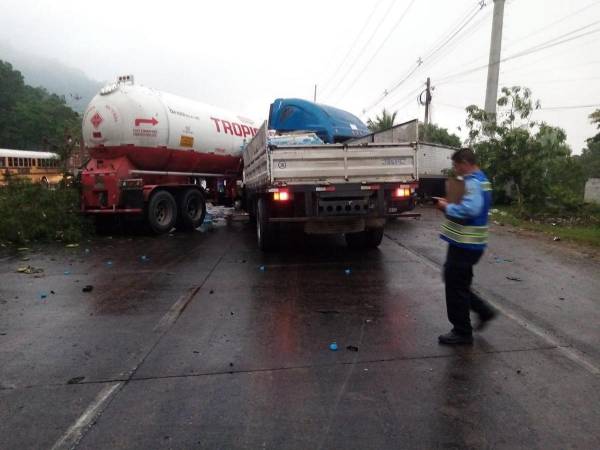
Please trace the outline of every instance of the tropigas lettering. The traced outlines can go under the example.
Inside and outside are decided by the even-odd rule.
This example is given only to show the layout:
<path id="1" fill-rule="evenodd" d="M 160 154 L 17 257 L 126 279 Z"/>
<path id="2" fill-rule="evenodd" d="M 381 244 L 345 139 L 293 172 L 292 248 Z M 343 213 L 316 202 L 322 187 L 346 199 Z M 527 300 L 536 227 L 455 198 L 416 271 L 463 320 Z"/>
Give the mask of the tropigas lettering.
<path id="1" fill-rule="evenodd" d="M 233 135 L 240 137 L 255 136 L 259 129 L 246 125 L 228 121 L 221 119 L 210 117 L 210 118 L 214 123 L 216 127 L 216 131 L 219 133 L 223 133 Z"/>

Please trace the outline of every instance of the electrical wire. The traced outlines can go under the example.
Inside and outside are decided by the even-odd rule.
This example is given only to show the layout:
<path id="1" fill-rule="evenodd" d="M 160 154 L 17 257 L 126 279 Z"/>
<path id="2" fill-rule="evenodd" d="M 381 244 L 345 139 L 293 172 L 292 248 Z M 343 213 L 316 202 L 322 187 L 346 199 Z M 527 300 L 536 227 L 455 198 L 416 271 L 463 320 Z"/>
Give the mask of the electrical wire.
<path id="1" fill-rule="evenodd" d="M 515 59 L 550 48 L 593 34 L 600 32 L 600 28 L 595 29 L 575 36 L 560 40 L 561 38 L 572 34 L 577 31 L 587 28 L 594 24 L 589 24 L 589 25 L 550 40 L 504 58 L 501 59 L 497 62 L 504 62 Z M 449 75 L 437 81 L 437 85 L 444 84 L 453 79 L 461 76 L 479 71 L 488 67 L 488 64 L 484 64 L 464 71 Z"/>
<path id="2" fill-rule="evenodd" d="M 392 0 L 386 11 L 376 27 L 375 28 L 364 45 L 355 57 L 347 70 L 339 81 L 334 87 L 332 91 L 327 94 L 323 93 L 322 95 L 330 96 L 338 90 L 352 70 L 358 60 L 362 55 L 373 39 L 376 34 L 383 23 L 387 18 L 391 10 L 395 4 L 395 0 Z"/>
<path id="3" fill-rule="evenodd" d="M 360 38 L 370 22 L 376 11 L 384 0 L 379 0 L 374 6 L 370 14 L 365 22 L 363 26 L 350 46 L 347 52 L 342 59 L 340 63 L 326 82 L 322 84 L 322 88 L 325 92 L 327 90 L 327 86 L 331 83 L 348 58 Z"/>
<path id="4" fill-rule="evenodd" d="M 553 22 L 526 35 L 521 37 L 516 38 L 507 42 L 510 43 L 518 41 L 522 41 L 526 39 L 536 35 L 544 31 L 577 15 L 584 11 L 588 10 L 590 8 L 595 6 L 600 5 L 600 1 L 596 1 L 576 11 Z"/>
<path id="5" fill-rule="evenodd" d="M 379 53 L 383 47 L 401 23 L 415 2 L 417 0 L 411 0 L 407 7 L 403 12 L 400 17 L 380 44 L 378 48 L 349 85 L 347 87 L 341 95 L 341 98 L 345 96 L 355 84 L 358 80 L 370 66 L 371 63 Z"/>
<path id="6" fill-rule="evenodd" d="M 563 106 L 545 107 L 537 108 L 540 110 L 561 110 L 576 109 L 595 108 L 599 108 L 600 104 L 588 104 L 586 105 L 571 105 Z"/>
<path id="7" fill-rule="evenodd" d="M 426 54 L 426 59 L 422 58 L 418 59 L 415 66 L 408 71 L 398 82 L 388 89 L 384 90 L 383 94 L 378 97 L 375 101 L 365 108 L 365 112 L 372 109 L 380 103 L 391 93 L 395 91 L 404 84 L 407 80 L 411 78 L 423 64 L 427 60 L 433 57 L 437 53 L 439 52 L 453 40 L 476 16 L 486 5 L 483 1 L 478 1 L 477 4 L 476 9 L 470 8 L 464 18 L 459 22 L 458 26 L 453 28 L 449 33 L 446 33 L 445 37 L 435 45 L 433 49 Z"/>

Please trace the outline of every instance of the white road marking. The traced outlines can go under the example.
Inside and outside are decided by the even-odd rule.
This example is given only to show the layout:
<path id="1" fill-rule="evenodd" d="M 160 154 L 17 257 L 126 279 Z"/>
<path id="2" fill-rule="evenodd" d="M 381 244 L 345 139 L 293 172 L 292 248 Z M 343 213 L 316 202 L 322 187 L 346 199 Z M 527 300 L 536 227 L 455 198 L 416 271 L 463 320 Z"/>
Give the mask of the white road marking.
<path id="1" fill-rule="evenodd" d="M 101 390 L 94 401 L 90 404 L 83 414 L 79 418 L 53 446 L 50 450 L 69 450 L 74 448 L 83 436 L 85 431 L 102 412 L 107 403 L 118 390 L 123 386 L 124 382 L 120 382 L 107 386 Z"/>
<path id="2" fill-rule="evenodd" d="M 528 330 L 552 346 L 557 348 L 564 356 L 576 363 L 594 375 L 600 375 L 600 367 L 592 362 L 578 350 L 561 342 L 548 331 L 538 326 L 516 313 L 507 309 L 496 301 L 490 300 L 490 297 L 499 297 L 490 292 L 473 289 L 474 292 L 482 297 L 502 314 Z M 440 270 L 441 266 L 428 258 L 420 254 L 387 235 L 386 237 L 403 249 L 410 253 L 426 265 L 436 270 Z"/>

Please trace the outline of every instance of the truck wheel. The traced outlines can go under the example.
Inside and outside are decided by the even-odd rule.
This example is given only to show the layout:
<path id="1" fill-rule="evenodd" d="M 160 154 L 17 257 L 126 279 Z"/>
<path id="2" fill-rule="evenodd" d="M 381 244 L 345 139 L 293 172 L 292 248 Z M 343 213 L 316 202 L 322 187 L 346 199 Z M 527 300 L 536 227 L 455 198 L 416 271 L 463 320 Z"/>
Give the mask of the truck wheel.
<path id="1" fill-rule="evenodd" d="M 362 232 L 354 233 L 345 233 L 345 239 L 348 247 L 352 249 L 364 249 L 366 246 L 366 232 Z"/>
<path id="2" fill-rule="evenodd" d="M 371 248 L 377 248 L 381 244 L 384 232 L 384 228 L 372 228 L 364 231 L 365 235 L 366 247 Z"/>
<path id="3" fill-rule="evenodd" d="M 179 215 L 176 226 L 178 230 L 192 231 L 199 227 L 204 220 L 206 213 L 206 205 L 204 197 L 198 189 L 187 189 L 180 198 L 179 207 Z"/>
<path id="4" fill-rule="evenodd" d="M 257 237 L 258 247 L 263 251 L 267 251 L 272 250 L 275 246 L 275 239 L 273 227 L 268 221 L 269 217 L 268 211 L 267 202 L 264 198 L 259 198 L 257 202 L 256 213 L 256 219 Z"/>
<path id="5" fill-rule="evenodd" d="M 153 194 L 148 205 L 147 218 L 148 216 L 148 222 L 153 232 L 160 234 L 170 231 L 175 225 L 177 217 L 177 205 L 173 196 L 167 191 L 162 190 Z"/>

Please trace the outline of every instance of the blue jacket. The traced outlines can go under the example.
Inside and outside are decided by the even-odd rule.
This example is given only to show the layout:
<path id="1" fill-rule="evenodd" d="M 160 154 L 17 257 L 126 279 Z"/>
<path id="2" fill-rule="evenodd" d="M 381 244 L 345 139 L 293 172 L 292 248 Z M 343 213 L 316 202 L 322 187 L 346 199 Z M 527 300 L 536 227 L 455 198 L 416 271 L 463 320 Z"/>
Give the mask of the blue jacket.
<path id="1" fill-rule="evenodd" d="M 451 245 L 474 250 L 482 250 L 487 246 L 488 232 L 488 214 L 491 207 L 491 184 L 480 169 L 464 177 L 465 183 L 465 194 L 459 204 L 448 204 L 446 211 L 446 220 L 443 224 L 440 237 Z"/>

